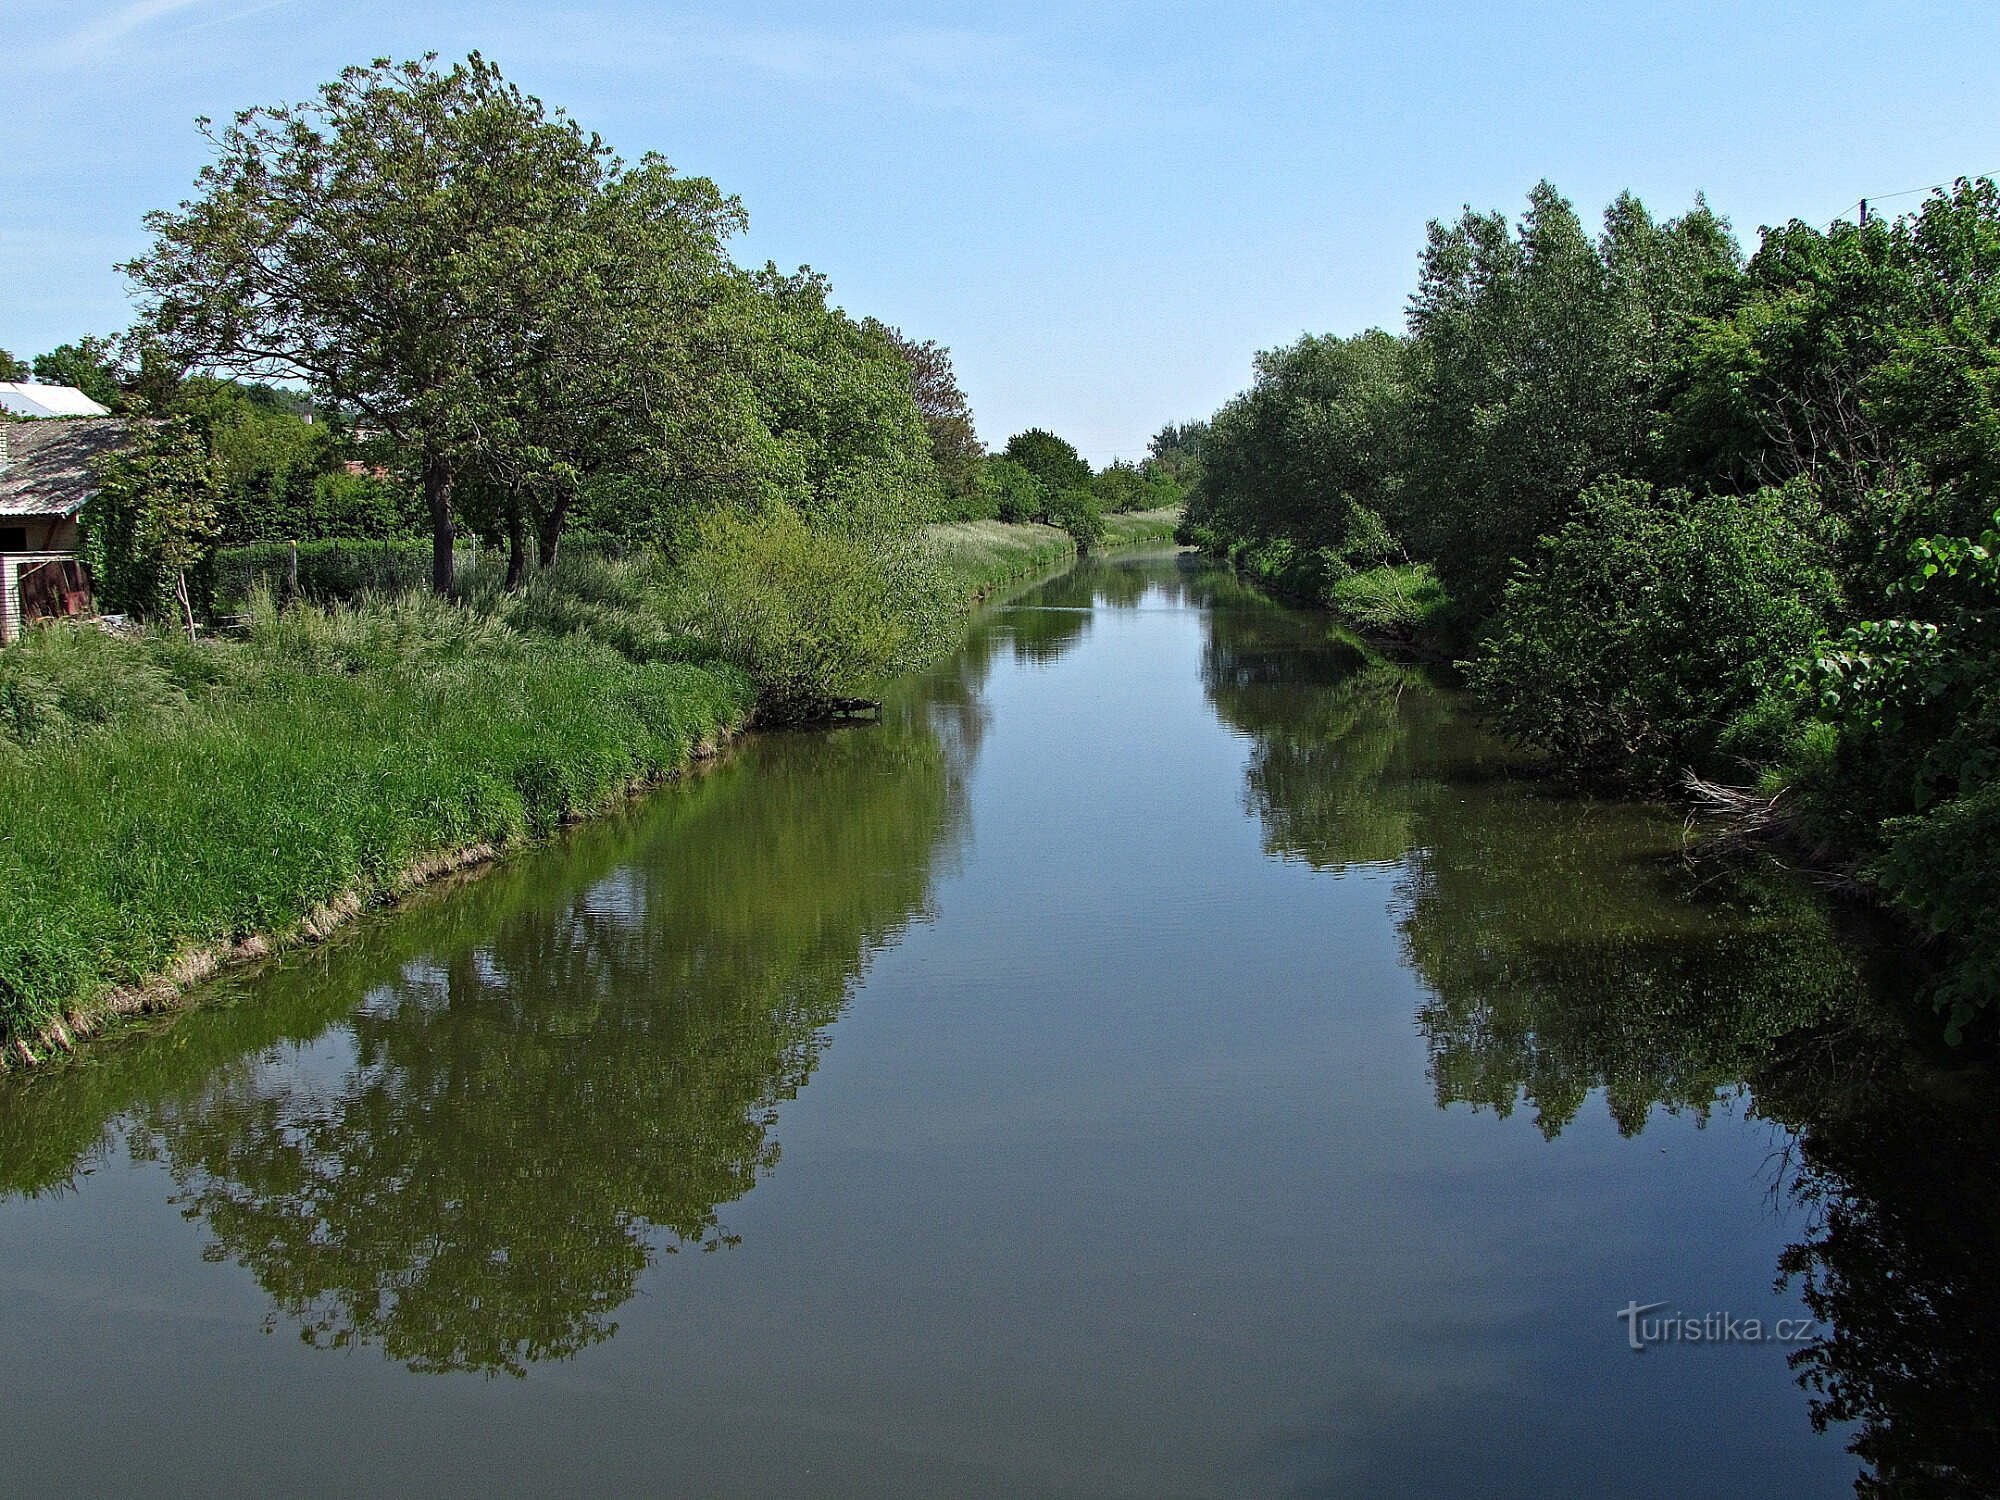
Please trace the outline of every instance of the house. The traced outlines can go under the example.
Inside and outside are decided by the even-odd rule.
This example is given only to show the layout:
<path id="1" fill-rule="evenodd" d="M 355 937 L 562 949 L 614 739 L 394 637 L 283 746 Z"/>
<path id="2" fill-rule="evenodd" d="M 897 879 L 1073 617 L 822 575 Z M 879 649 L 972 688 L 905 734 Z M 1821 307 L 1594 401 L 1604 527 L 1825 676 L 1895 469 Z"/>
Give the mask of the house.
<path id="1" fill-rule="evenodd" d="M 109 410 L 74 387 L 21 382 L 0 382 L 0 410 L 18 416 L 36 418 L 59 417 L 104 417 L 110 415 Z"/>
<path id="2" fill-rule="evenodd" d="M 107 417 L 47 418 L 23 422 L 0 417 L 0 643 L 14 638 L 25 625 L 41 619 L 87 614 L 93 609 L 89 576 L 77 555 L 77 515 L 98 487 L 96 462 L 104 454 L 126 444 L 129 428 L 123 419 Z"/>

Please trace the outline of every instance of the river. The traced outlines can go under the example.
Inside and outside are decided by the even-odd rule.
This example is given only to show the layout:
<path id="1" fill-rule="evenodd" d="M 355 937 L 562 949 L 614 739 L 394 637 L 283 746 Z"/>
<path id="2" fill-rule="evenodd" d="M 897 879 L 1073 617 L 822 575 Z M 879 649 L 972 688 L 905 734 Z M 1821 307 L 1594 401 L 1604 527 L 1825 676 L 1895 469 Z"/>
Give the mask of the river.
<path id="1" fill-rule="evenodd" d="M 1526 776 L 1446 692 L 1194 561 L 1162 553 L 1089 563 L 983 614 L 958 658 L 890 697 L 880 725 L 753 738 L 712 768 L 546 848 L 218 987 L 198 1009 L 115 1036 L 76 1064 L 0 1081 L 0 1384 L 10 1492 L 892 1495 L 1840 1496 L 1867 1465 L 1973 1495 L 1994 1485 L 1998 1110 L 1983 1071 L 1912 1043 L 1814 891 L 1768 863 L 1692 866 L 1670 812 L 1564 796 Z"/>

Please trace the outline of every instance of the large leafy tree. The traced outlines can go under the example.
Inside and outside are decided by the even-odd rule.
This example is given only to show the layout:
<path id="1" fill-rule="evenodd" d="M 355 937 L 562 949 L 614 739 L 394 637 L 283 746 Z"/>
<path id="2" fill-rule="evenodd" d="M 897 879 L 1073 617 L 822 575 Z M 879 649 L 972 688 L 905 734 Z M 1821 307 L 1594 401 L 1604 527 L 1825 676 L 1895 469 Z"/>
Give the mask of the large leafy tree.
<path id="1" fill-rule="evenodd" d="M 932 459 L 942 488 L 959 501 L 971 496 L 977 487 L 979 466 L 985 450 L 977 435 L 969 400 L 958 382 L 948 347 L 934 340 L 916 341 L 898 329 L 871 318 L 864 321 L 863 327 L 885 341 L 908 366 L 911 392 L 930 439 Z"/>
<path id="2" fill-rule="evenodd" d="M 1545 181 L 1534 189 L 1518 226 L 1501 215 L 1468 212 L 1452 225 L 1432 223 L 1408 325 L 1416 341 L 1405 530 L 1477 617 L 1491 611 L 1515 561 L 1526 557 L 1536 538 L 1560 523 L 1573 497 L 1598 478 L 1646 466 L 1652 417 L 1675 338 L 1692 318 L 1727 304 L 1738 256 L 1727 227 L 1700 203 L 1683 218 L 1656 226 L 1636 199 L 1622 196 L 1607 213 L 1602 238 L 1593 242 L 1569 202 Z"/>
<path id="3" fill-rule="evenodd" d="M 1004 457 L 1018 464 L 1036 478 L 1052 496 L 1072 490 L 1088 489 L 1093 477 L 1091 466 L 1070 442 L 1045 429 L 1033 428 L 1014 435 L 1004 448 Z"/>
<path id="4" fill-rule="evenodd" d="M 1407 342 L 1378 329 L 1349 339 L 1309 336 L 1288 347 L 1258 354 L 1253 387 L 1224 406 L 1206 431 L 1196 502 L 1189 511 L 1193 524 L 1242 539 L 1286 538 L 1306 548 L 1331 552 L 1341 563 L 1378 564 L 1396 550 L 1382 517 L 1394 511 L 1402 479 L 1407 399 Z"/>
<path id="5" fill-rule="evenodd" d="M 154 247 L 124 268 L 143 296 L 142 332 L 183 365 L 307 381 L 318 395 L 385 433 L 407 452 L 420 478 L 433 538 L 433 581 L 441 589 L 452 582 L 454 484 L 514 434 L 507 409 L 536 329 L 552 326 L 550 299 L 571 273 L 593 201 L 613 168 L 602 142 L 514 86 L 477 53 L 445 70 L 425 60 L 349 68 L 308 102 L 244 110 L 222 129 L 202 125 L 216 152 L 191 201 L 147 216 Z"/>
<path id="6" fill-rule="evenodd" d="M 892 344 L 830 303 L 830 283 L 808 267 L 786 274 L 769 265 L 746 278 L 748 326 L 739 350 L 770 445 L 754 494 L 793 507 L 817 530 L 878 534 L 906 532 L 937 512 L 937 478 L 928 433 L 912 392 L 907 365 Z"/>
<path id="7" fill-rule="evenodd" d="M 741 336 L 740 296 L 724 246 L 747 223 L 741 204 L 704 178 L 678 176 L 664 159 L 650 155 L 631 168 L 617 163 L 566 231 L 569 241 L 543 262 L 551 277 L 513 329 L 522 342 L 504 363 L 494 437 L 479 454 L 478 470 L 499 500 L 497 523 L 509 543 L 511 580 L 520 580 L 530 534 L 544 566 L 554 562 L 566 524 L 587 488 L 618 475 L 663 487 L 695 484 L 723 456 L 735 458 L 757 438 L 746 385 L 728 357 Z"/>

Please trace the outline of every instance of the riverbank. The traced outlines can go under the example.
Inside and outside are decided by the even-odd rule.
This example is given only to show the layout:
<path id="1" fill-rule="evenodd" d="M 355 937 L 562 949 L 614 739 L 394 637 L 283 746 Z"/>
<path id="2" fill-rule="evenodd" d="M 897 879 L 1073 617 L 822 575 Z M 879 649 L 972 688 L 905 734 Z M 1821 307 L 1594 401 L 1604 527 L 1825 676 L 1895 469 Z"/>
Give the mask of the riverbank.
<path id="1" fill-rule="evenodd" d="M 927 529 L 948 571 L 961 583 L 968 598 L 981 601 L 999 590 L 1041 575 L 1077 556 L 1075 538 L 1058 527 L 1037 523 L 1017 524 L 993 520 L 974 520 L 934 526 Z M 1103 519 L 1103 532 L 1097 551 L 1111 551 L 1137 546 L 1172 542 L 1182 514 L 1179 506 L 1152 510 L 1107 514 Z"/>
<path id="2" fill-rule="evenodd" d="M 1370 645 L 1387 653 L 1429 661 L 1449 661 L 1463 644 L 1458 634 L 1461 623 L 1449 596 L 1430 567 L 1420 563 L 1389 564 L 1330 573 L 1317 553 L 1303 553 L 1289 544 L 1225 545 L 1213 540 L 1201 550 L 1267 592 L 1292 604 L 1323 611 Z"/>
<path id="3" fill-rule="evenodd" d="M 367 607 L 303 608 L 254 614 L 243 638 L 191 643 L 166 633 L 128 639 L 85 628 L 44 631 L 0 655 L 0 1067 L 34 1063 L 126 1015 L 165 1008 L 223 967 L 308 943 L 442 875 L 531 843 L 681 772 L 751 724 L 757 685 L 730 662 L 651 659 L 630 637 L 649 622 L 604 618 L 602 600 L 569 600 L 578 622 L 559 635 L 416 594 Z M 942 583 L 960 607 L 1068 560 L 1075 546 L 1055 528 L 983 522 L 931 529 Z M 1155 540 L 1172 513 L 1117 517 L 1119 546 Z"/>

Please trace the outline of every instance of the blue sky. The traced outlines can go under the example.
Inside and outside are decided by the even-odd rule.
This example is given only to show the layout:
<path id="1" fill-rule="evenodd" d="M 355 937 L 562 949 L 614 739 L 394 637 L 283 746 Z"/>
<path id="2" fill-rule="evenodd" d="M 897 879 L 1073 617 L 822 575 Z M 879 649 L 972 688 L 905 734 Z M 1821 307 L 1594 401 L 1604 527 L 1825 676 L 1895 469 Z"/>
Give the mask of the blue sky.
<path id="1" fill-rule="evenodd" d="M 121 328 L 130 311 L 112 263 L 142 246 L 141 212 L 184 197 L 204 154 L 192 118 L 303 95 L 347 62 L 476 48 L 631 156 L 652 148 L 744 198 L 753 222 L 738 258 L 812 264 L 832 277 L 840 303 L 950 344 L 987 441 L 1036 423 L 1068 434 L 1095 462 L 1138 453 L 1161 421 L 1204 415 L 1245 382 L 1252 352 L 1307 332 L 1399 326 L 1426 220 L 1471 205 L 1512 209 L 1546 175 L 1591 215 L 1627 187 L 1660 212 L 1680 209 L 1702 188 L 1748 239 L 1761 223 L 1850 213 L 1855 200 L 2000 168 L 2000 7 L 1993 4 L 1462 4 L 958 5 L 378 3 L 374 0 L 0 0 L 0 346 L 28 355 L 81 333 Z"/>

